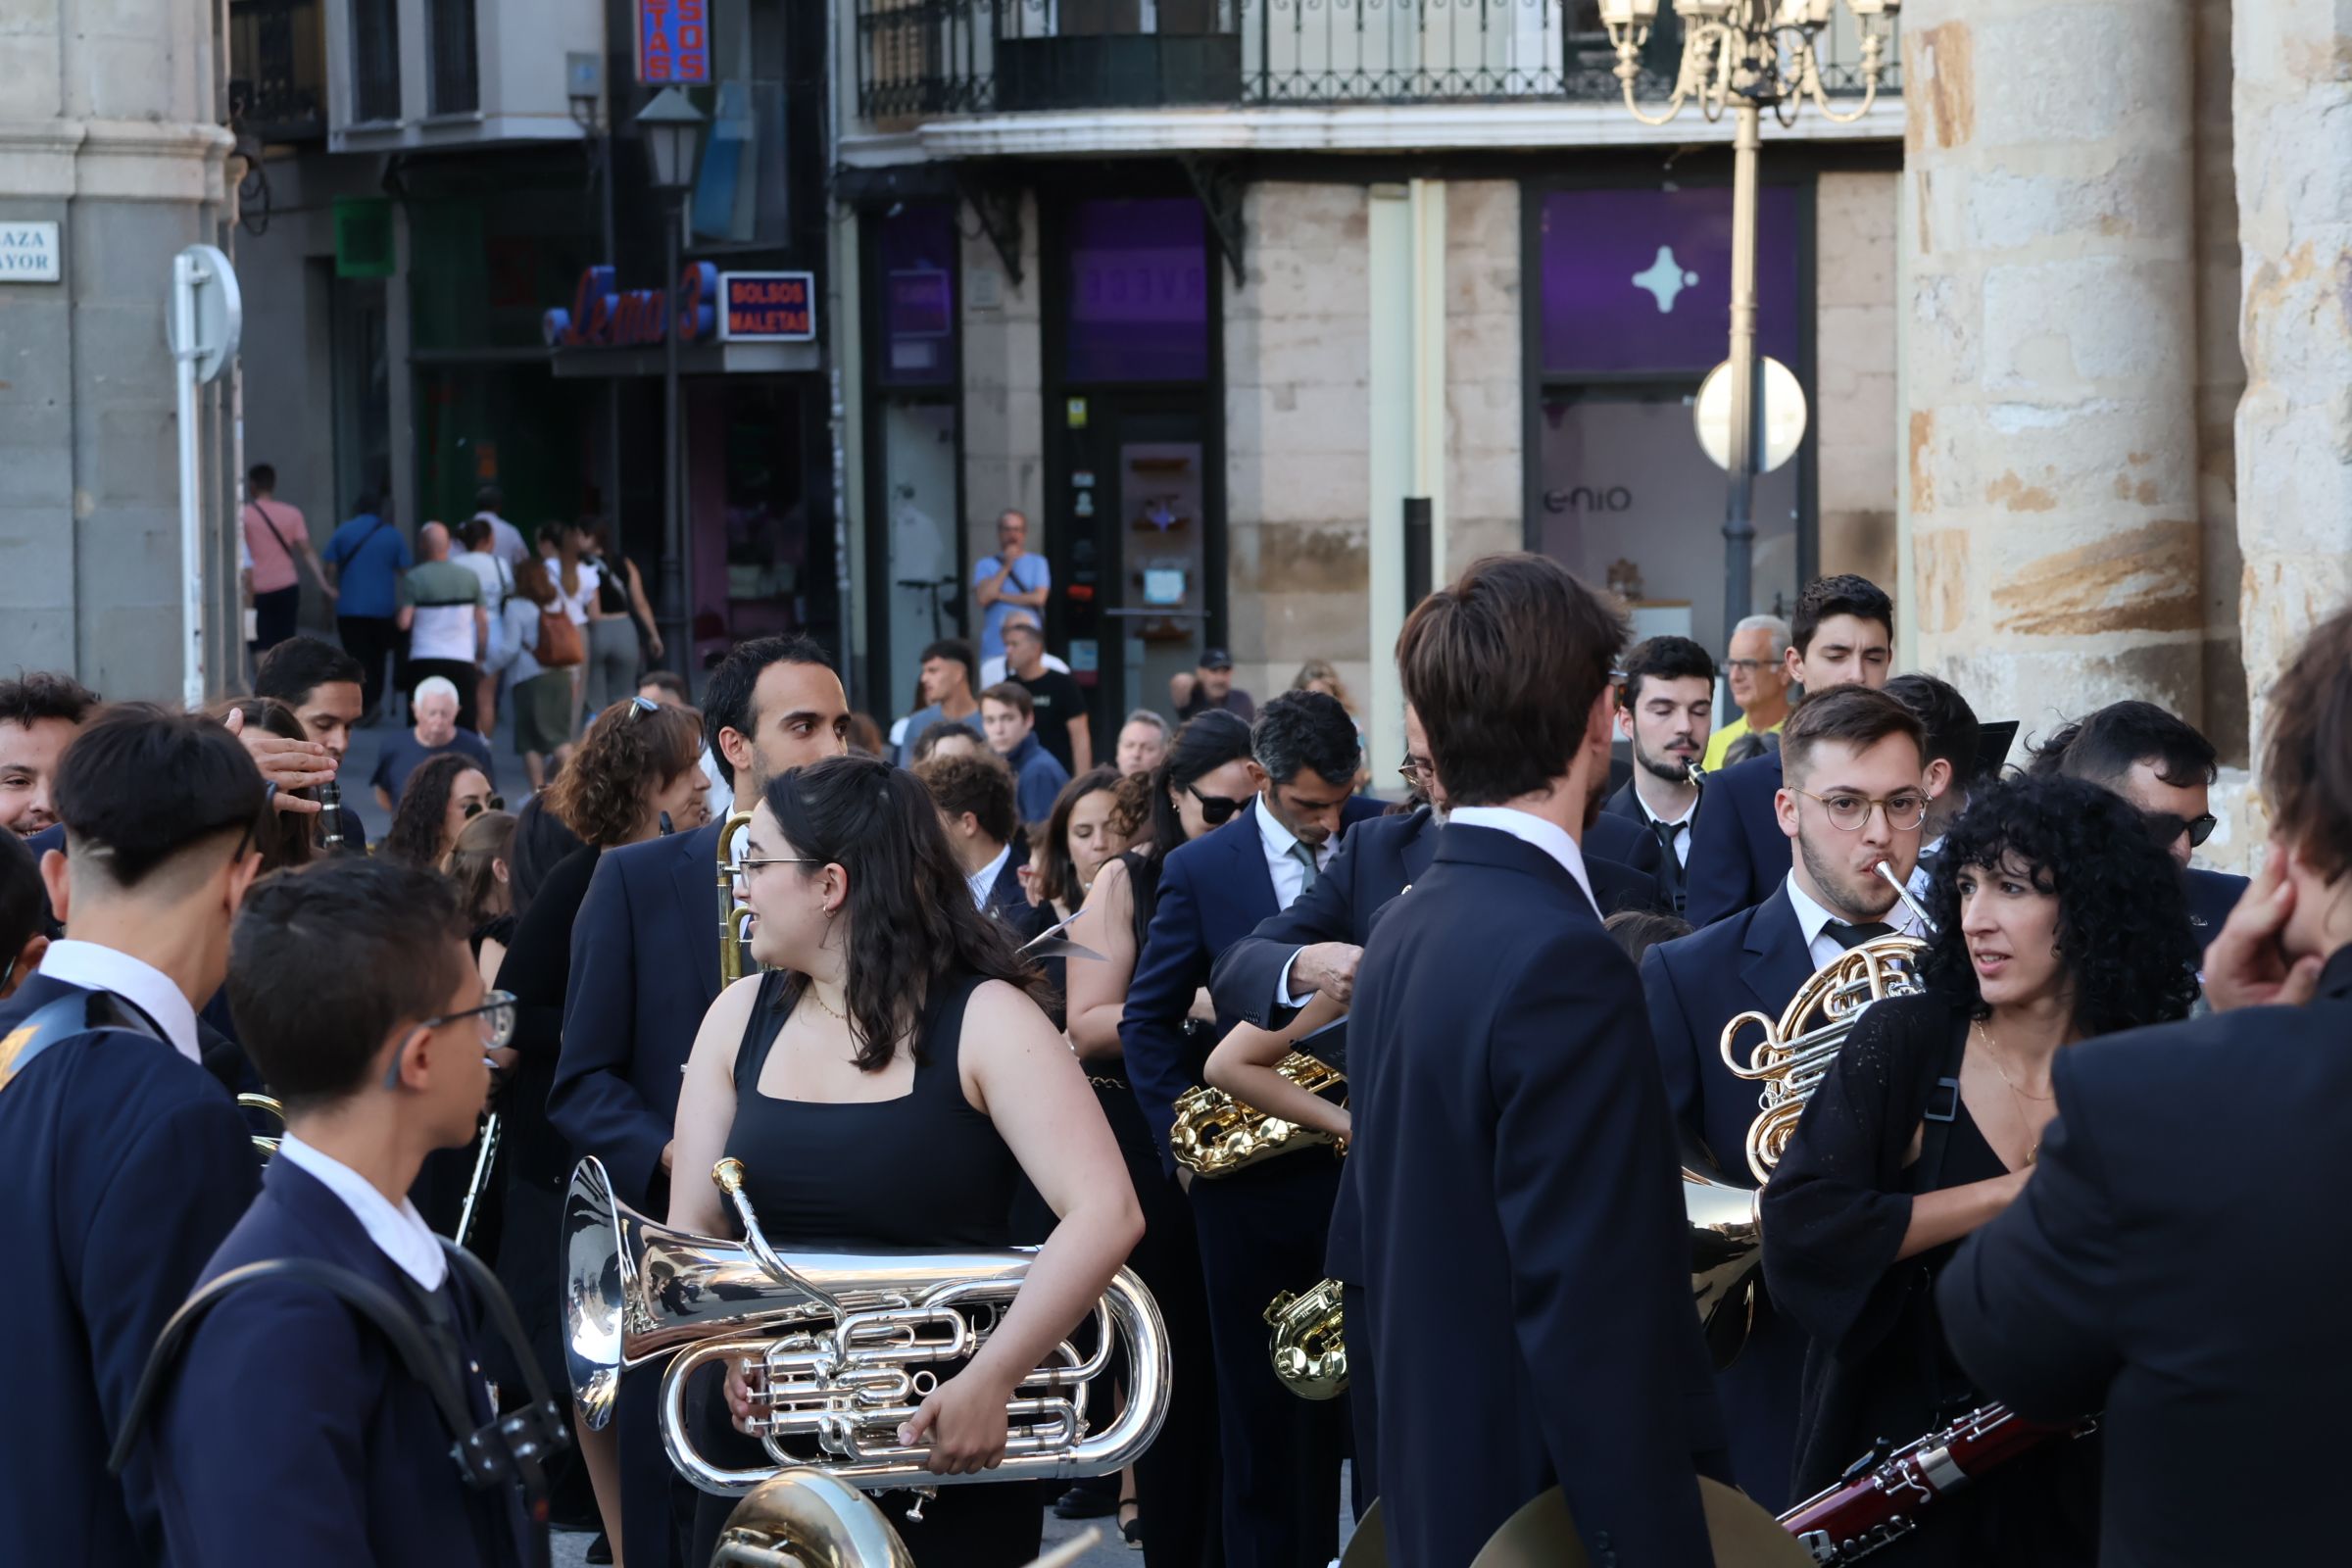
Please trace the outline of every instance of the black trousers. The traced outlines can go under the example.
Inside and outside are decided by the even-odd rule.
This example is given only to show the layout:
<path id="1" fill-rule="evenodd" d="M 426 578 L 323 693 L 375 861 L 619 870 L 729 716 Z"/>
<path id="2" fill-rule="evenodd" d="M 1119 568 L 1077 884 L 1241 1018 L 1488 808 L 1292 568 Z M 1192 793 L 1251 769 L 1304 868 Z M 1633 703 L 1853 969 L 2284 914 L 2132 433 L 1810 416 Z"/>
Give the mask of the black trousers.
<path id="1" fill-rule="evenodd" d="M 258 657 L 296 634 L 301 592 L 300 583 L 280 589 L 256 593 L 253 598 L 256 616 L 256 632 L 253 648 Z"/>
<path id="2" fill-rule="evenodd" d="M 1278 1293 L 1305 1291 L 1325 1276 L 1326 1234 L 1340 1172 L 1337 1157 L 1320 1149 L 1283 1156 L 1220 1180 L 1194 1180 L 1189 1193 L 1199 1245 L 1213 1350 L 1221 1434 L 1222 1507 L 1226 1561 L 1235 1568 L 1291 1568 L 1327 1562 L 1337 1554 L 1340 1471 L 1348 1417 L 1345 1400 L 1303 1400 L 1285 1387 L 1272 1370 L 1265 1309 Z"/>
<path id="3" fill-rule="evenodd" d="M 1373 1378 L 1372 1339 L 1366 1294 L 1359 1286 L 1342 1283 L 1344 1335 L 1350 1348 L 1347 1398 L 1350 1413 L 1351 1443 L 1351 1506 L 1359 1522 L 1379 1495 L 1377 1481 L 1377 1408 Z"/>
<path id="4" fill-rule="evenodd" d="M 478 731 L 478 700 L 479 667 L 471 662 L 449 660 L 420 660 L 412 658 L 408 662 L 408 673 L 404 680 L 405 689 L 413 695 L 416 686 L 426 679 L 437 675 L 450 680 L 459 693 L 459 708 L 456 722 L 462 730 Z"/>
<path id="5" fill-rule="evenodd" d="M 385 688 L 384 667 L 387 658 L 393 662 L 395 683 L 400 682 L 405 662 L 405 638 L 392 617 L 341 615 L 337 619 L 338 634 L 345 650 L 362 664 L 363 709 L 369 714 L 380 712 Z"/>

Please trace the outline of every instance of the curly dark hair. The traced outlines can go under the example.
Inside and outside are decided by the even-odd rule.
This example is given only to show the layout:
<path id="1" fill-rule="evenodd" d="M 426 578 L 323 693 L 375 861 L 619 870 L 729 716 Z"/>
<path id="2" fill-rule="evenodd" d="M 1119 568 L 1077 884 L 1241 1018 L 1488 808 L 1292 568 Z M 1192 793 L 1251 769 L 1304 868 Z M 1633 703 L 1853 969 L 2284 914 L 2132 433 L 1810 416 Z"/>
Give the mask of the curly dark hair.
<path id="1" fill-rule="evenodd" d="M 2075 986 L 2075 1023 L 2086 1038 L 2185 1017 L 2197 995 L 2195 944 L 2182 880 L 2168 851 L 2147 833 L 2136 811 L 2119 796 L 2086 781 L 2061 776 L 2027 776 L 2004 782 L 1980 796 L 1945 837 L 1925 902 L 1936 927 L 1922 968 L 1929 987 L 1974 1018 L 1990 1015 L 1980 994 L 1962 926 L 1958 878 L 1966 868 L 1997 868 L 2008 858 L 2029 866 L 2034 887 L 2059 898 L 2058 947 Z"/>
<path id="2" fill-rule="evenodd" d="M 632 696 L 613 703 L 596 716 L 568 763 L 549 788 L 548 808 L 585 842 L 609 848 L 631 842 L 641 829 L 652 794 L 699 762 L 703 731 L 701 715 L 689 708 L 641 702 Z"/>
<path id="3" fill-rule="evenodd" d="M 1050 1010 L 1053 998 L 1040 969 L 1016 952 L 1005 927 L 977 910 L 928 791 L 913 774 L 874 759 L 850 754 L 788 770 L 768 783 L 763 801 L 797 854 L 841 865 L 849 875 L 847 999 L 856 1065 L 869 1073 L 889 1066 L 903 1042 L 922 1061 L 918 1029 L 932 988 L 959 969 L 1014 984 Z M 786 1012 L 798 999 L 797 986 L 780 1001 Z"/>
<path id="4" fill-rule="evenodd" d="M 457 780 L 465 771 L 482 771 L 480 764 L 464 753 L 445 753 L 431 757 L 408 774 L 391 825 L 376 852 L 379 856 L 428 870 L 439 870 L 444 852 L 443 835 L 448 806 Z"/>

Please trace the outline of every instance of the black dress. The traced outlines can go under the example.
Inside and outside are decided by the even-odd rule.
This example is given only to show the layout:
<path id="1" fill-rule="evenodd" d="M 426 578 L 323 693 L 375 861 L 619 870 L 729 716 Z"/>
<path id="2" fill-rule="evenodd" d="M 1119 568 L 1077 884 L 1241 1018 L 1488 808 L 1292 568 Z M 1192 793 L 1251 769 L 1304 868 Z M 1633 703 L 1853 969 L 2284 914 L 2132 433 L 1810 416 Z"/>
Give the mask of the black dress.
<path id="1" fill-rule="evenodd" d="M 773 1098 L 758 1088 L 765 1062 L 800 995 L 792 977 L 772 971 L 763 978 L 735 1066 L 736 1113 L 723 1152 L 744 1166 L 744 1188 L 771 1244 L 781 1252 L 812 1248 L 959 1250 L 1008 1247 L 1010 1206 L 1020 1167 L 989 1117 L 965 1099 L 959 1075 L 959 1048 L 966 1005 L 984 977 L 956 972 L 936 983 L 917 1030 L 913 1085 L 906 1095 L 881 1102 L 826 1102 Z M 1039 1554 L 1045 1498 L 1038 1483 L 992 1481 L 942 1486 L 914 1524 L 905 1517 L 917 1498 L 906 1490 L 873 1494 L 922 1568 L 1020 1568 Z M 734 1498 L 707 1496 L 699 1499 L 691 1562 L 706 1562 Z M 717 1448 L 724 1440 L 707 1415 L 703 1430 Z M 727 1442 L 723 1451 L 741 1456 L 747 1449 Z"/>
<path id="2" fill-rule="evenodd" d="M 1941 997 L 1920 996 L 1880 1002 L 1858 1022 L 1810 1102 L 1762 1198 L 1764 1268 L 1774 1303 L 1811 1336 L 1803 1375 L 1792 1495 L 1803 1499 L 1828 1487 L 1880 1438 L 1898 1446 L 1985 1401 L 1949 1354 L 1935 1306 L 1933 1282 L 1957 1250 L 1956 1242 L 1896 1261 L 1915 1196 L 2009 1174 L 1955 1092 L 1937 1090 L 1940 1078 L 1957 1077 L 1969 1017 Z M 1872 1557 L 1889 1568 L 2087 1568 L 2097 1560 L 2098 1444 L 2094 1439 L 2058 1441 L 2020 1456 L 1936 1505 L 1919 1530 Z M 1910 1140 L 1933 1103 L 1954 1111 L 1940 1149 L 1908 1162 Z"/>

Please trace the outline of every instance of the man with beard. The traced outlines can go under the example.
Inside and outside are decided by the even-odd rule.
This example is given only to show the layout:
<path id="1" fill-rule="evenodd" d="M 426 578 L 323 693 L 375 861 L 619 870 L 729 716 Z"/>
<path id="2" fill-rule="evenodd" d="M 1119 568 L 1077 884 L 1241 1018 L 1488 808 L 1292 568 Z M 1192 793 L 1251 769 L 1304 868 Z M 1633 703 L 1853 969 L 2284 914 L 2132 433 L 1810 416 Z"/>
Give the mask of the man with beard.
<path id="1" fill-rule="evenodd" d="M 1783 758 L 1774 753 L 1726 769 L 1709 779 L 1710 808 L 1693 829 L 1686 918 L 1701 927 L 1767 900 L 1780 884 L 1787 861 L 1777 823 L 1776 794 L 1783 786 Z M 1886 592 L 1860 576 L 1844 574 L 1817 579 L 1803 590 L 1795 607 L 1785 669 L 1814 696 L 1848 683 L 1883 689 L 1890 673 L 1893 609 Z"/>
<path id="2" fill-rule="evenodd" d="M 1775 819 L 1788 846 L 1781 885 L 1762 902 L 1690 936 L 1652 948 L 1641 963 L 1652 1033 L 1673 1108 L 1686 1138 L 1702 1144 L 1727 1182 L 1750 1185 L 1744 1139 L 1758 1108 L 1756 1084 L 1734 1075 L 1720 1054 L 1724 1027 L 1747 1009 L 1777 1018 L 1813 973 L 1850 948 L 1890 932 L 1922 937 L 1915 914 L 1875 867 L 1884 860 L 1898 881 L 1910 876 L 1929 804 L 1923 724 L 1909 708 L 1886 692 L 1859 684 L 1837 687 L 1800 703 L 1784 728 Z M 1759 1302 L 1752 1333 L 1738 1359 L 1718 1376 L 1735 1472 L 1741 1489 L 1774 1512 L 1786 1507 L 1805 1337 Z M 1759 1038 L 1752 1026 L 1735 1043 L 1737 1053 L 1751 1051 Z"/>
<path id="3" fill-rule="evenodd" d="M 1678 914 L 1687 908 L 1687 872 L 1700 793 L 1689 770 L 1706 749 L 1712 722 L 1714 662 L 1696 642 L 1678 636 L 1660 636 L 1638 645 L 1623 661 L 1623 680 L 1617 690 L 1616 733 L 1632 742 L 1634 773 L 1604 806 L 1605 812 L 1632 822 L 1658 841 L 1662 859 L 1656 875 Z"/>

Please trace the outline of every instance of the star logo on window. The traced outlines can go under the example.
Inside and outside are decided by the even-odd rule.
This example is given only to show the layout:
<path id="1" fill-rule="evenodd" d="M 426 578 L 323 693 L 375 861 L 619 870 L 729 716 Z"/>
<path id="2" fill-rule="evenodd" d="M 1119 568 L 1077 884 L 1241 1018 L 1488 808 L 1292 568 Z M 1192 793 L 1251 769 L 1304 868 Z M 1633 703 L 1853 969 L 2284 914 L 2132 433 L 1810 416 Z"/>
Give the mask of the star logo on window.
<path id="1" fill-rule="evenodd" d="M 1699 275 L 1694 271 L 1685 270 L 1675 257 L 1671 246 L 1660 246 L 1651 267 L 1630 278 L 1633 285 L 1648 292 L 1654 297 L 1660 314 L 1671 314 L 1681 291 L 1699 282 Z"/>

